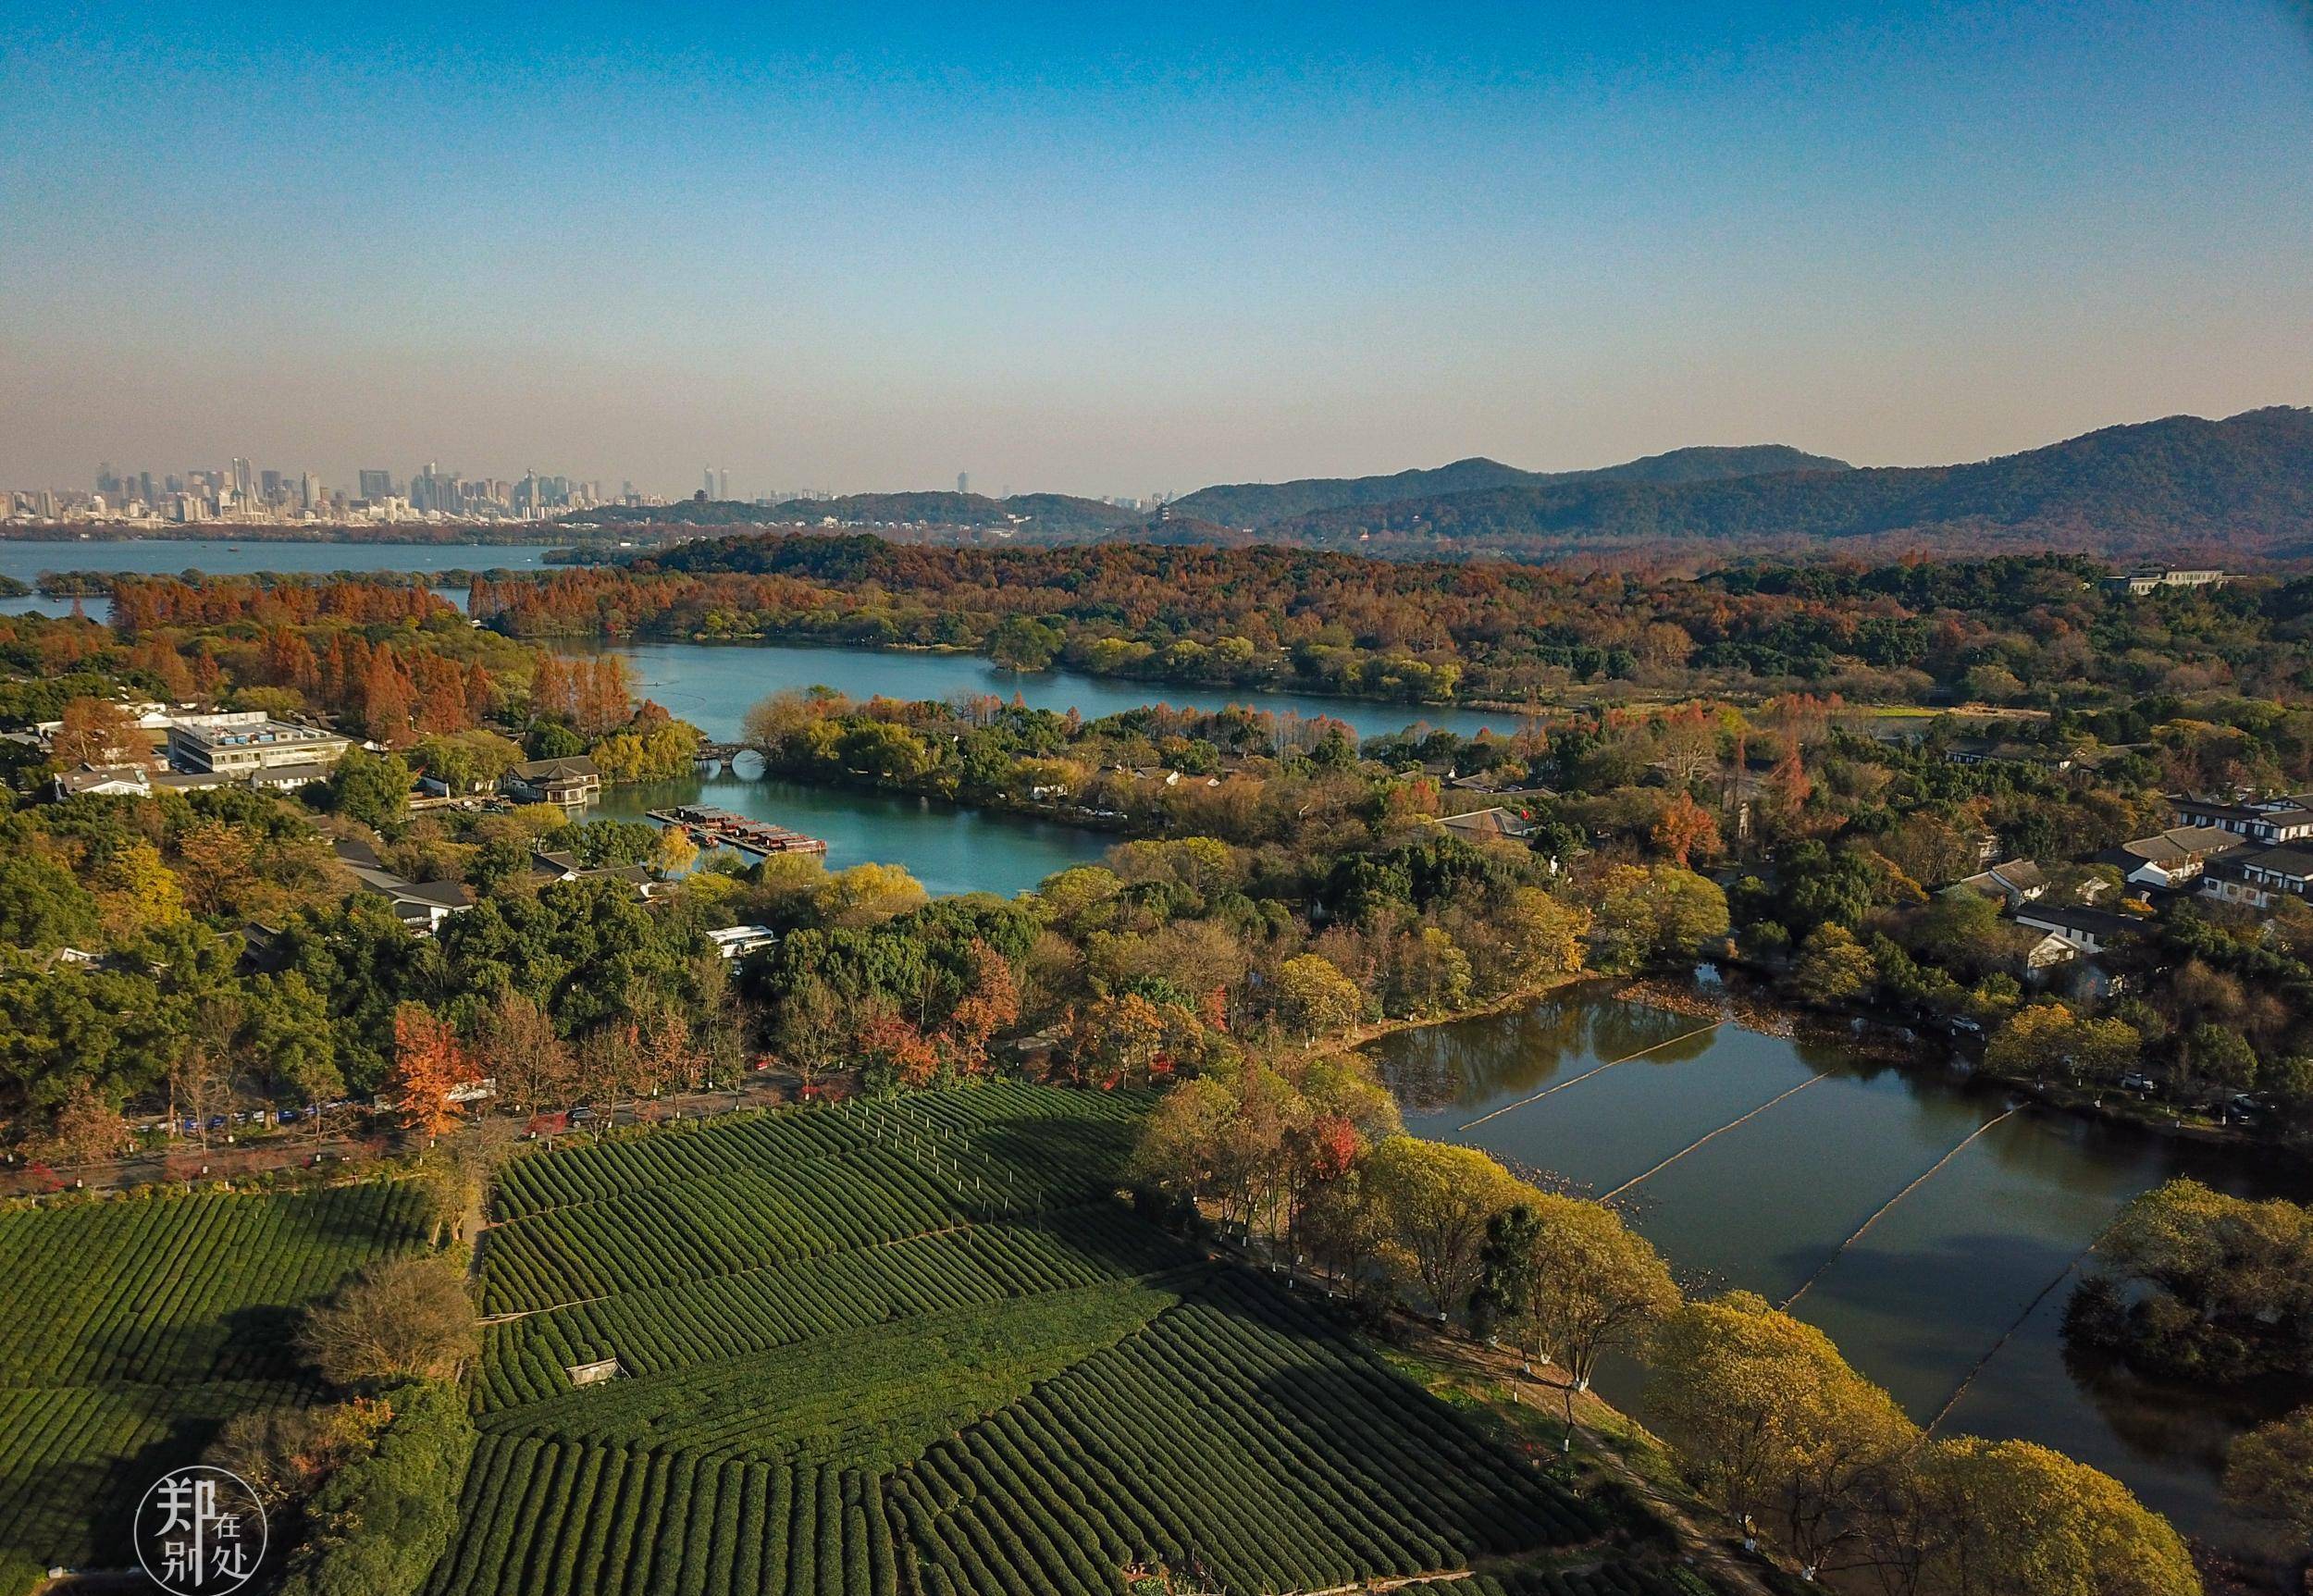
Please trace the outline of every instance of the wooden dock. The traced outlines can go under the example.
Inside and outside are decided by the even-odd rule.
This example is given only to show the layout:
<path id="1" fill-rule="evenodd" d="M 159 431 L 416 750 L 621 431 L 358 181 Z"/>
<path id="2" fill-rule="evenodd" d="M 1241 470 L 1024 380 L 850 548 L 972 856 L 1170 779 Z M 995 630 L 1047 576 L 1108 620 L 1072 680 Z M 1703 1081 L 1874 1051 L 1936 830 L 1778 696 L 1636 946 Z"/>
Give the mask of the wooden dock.
<path id="1" fill-rule="evenodd" d="M 828 849 L 825 841 L 786 828 L 710 806 L 686 805 L 646 811 L 649 819 L 684 831 L 702 847 L 729 847 L 762 856 L 776 854 L 824 854 Z"/>

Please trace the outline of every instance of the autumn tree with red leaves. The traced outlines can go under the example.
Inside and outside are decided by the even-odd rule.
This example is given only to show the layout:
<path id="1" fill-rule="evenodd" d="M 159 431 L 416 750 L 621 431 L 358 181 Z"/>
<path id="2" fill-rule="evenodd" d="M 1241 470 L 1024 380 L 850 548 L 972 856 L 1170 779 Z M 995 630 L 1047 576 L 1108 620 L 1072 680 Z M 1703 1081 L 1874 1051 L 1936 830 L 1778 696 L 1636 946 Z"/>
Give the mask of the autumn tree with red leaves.
<path id="1" fill-rule="evenodd" d="M 1721 833 L 1715 817 L 1684 791 L 1676 795 L 1664 809 L 1651 834 L 1654 845 L 1682 868 L 1688 867 L 1691 858 L 1714 859 L 1722 849 Z"/>
<path id="2" fill-rule="evenodd" d="M 421 1004 L 403 1002 L 394 1011 L 395 1055 L 391 1088 L 399 1112 L 411 1128 L 429 1136 L 438 1135 L 459 1121 L 459 1112 L 451 1094 L 474 1083 L 480 1073 L 453 1029 Z"/>

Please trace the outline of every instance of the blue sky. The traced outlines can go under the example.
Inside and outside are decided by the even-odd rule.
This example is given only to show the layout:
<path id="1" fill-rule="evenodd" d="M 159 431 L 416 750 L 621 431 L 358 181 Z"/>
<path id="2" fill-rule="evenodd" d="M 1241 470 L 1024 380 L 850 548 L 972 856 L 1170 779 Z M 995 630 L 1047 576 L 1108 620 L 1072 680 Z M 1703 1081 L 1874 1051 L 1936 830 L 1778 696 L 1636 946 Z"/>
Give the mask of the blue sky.
<path id="1" fill-rule="evenodd" d="M 957 8 L 47 6 L 0 31 L 0 483 L 83 482 L 98 457 L 168 469 L 239 453 L 343 479 L 360 463 L 513 474 L 528 464 L 686 491 L 710 461 L 737 488 L 979 486 L 1134 493 L 1220 480 L 1399 468 L 1477 453 L 1561 468 L 1698 442 L 1782 440 L 1872 463 L 1980 457 L 2123 419 L 2313 401 L 2313 17 L 2297 1 L 2057 4 Z"/>

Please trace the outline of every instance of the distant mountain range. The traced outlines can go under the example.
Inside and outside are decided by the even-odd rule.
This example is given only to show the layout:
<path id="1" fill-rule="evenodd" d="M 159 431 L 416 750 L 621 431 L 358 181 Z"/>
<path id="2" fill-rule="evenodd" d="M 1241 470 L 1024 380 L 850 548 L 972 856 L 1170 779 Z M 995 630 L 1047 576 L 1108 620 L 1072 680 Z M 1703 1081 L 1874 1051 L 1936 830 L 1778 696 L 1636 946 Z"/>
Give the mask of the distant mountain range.
<path id="1" fill-rule="evenodd" d="M 1801 471 L 1848 471 L 1848 463 L 1780 445 L 1741 447 L 1693 447 L 1597 469 L 1552 473 L 1533 473 L 1478 456 L 1437 468 L 1364 477 L 1303 479 L 1279 484 L 1245 484 L 1207 487 L 1172 502 L 1171 513 L 1224 526 L 1253 528 L 1331 510 L 1416 501 L 1504 489 L 1529 489 L 1584 482 L 1686 483 Z"/>
<path id="2" fill-rule="evenodd" d="M 2216 549 L 2289 559 L 2313 553 L 2313 410 L 2272 407 L 2214 422 L 2187 416 L 2109 428 L 2027 452 L 1965 465 L 1794 471 L 1667 483 L 1597 476 L 1317 509 L 1260 526 L 1262 540 L 1395 555 L 1552 559 L 1633 551 L 1795 554 L 1840 546 L 1860 554 L 1911 547 L 1953 551 L 2053 547 L 2119 556 Z"/>
<path id="3" fill-rule="evenodd" d="M 1962 465 L 1861 468 L 1783 445 L 1684 449 L 1596 470 L 1537 474 L 1480 458 L 1385 476 L 1208 487 L 1176 501 L 1155 516 L 1068 495 L 874 494 L 766 507 L 706 503 L 583 514 L 586 520 L 724 526 L 759 524 L 917 528 L 926 536 L 1041 543 L 1121 539 L 1170 543 L 1268 544 L 1343 550 L 1398 558 L 1499 558 L 1528 561 L 1637 557 L 1716 560 L 1746 554 L 1797 556 L 1835 551 L 1870 557 L 1905 550 L 1973 552 L 2056 548 L 2120 558 L 2204 552 L 2280 560 L 2313 558 L 2313 409 L 2274 406 L 2216 421 L 2186 416 L 2107 428 L 2030 452 Z"/>

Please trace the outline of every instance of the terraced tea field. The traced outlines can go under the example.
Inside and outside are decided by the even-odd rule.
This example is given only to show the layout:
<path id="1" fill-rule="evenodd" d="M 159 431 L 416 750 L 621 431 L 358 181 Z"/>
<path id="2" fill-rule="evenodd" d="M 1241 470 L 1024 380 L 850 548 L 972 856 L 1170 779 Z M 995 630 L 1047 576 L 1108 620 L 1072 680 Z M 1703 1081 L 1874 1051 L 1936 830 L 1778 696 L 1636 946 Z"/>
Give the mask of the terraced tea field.
<path id="1" fill-rule="evenodd" d="M 1146 1097 L 1005 1085 L 798 1111 L 522 1157 L 509 1170 L 480 1254 L 483 1300 L 493 1316 L 472 1399 L 482 1440 L 462 1499 L 463 1531 L 430 1579 L 430 1596 L 1067 1596 L 1123 1591 L 1129 1570 L 1160 1567 L 1231 1592 L 1321 1590 L 1377 1578 L 1417 1578 L 1515 1559 L 1526 1573 L 1440 1587 L 1467 1596 L 1691 1596 L 1710 1589 L 1672 1569 L 1626 1569 L 1604 1554 L 1602 1517 L 1490 1433 L 1391 1369 L 1322 1308 L 1235 1266 L 1218 1263 L 1132 1216 L 1117 1193 Z M 573 1371 L 615 1360 L 615 1377 L 581 1386 Z"/>
<path id="2" fill-rule="evenodd" d="M 371 1183 L 305 1194 L 171 1196 L 0 1212 L 0 1268 L 7 1310 L 0 1318 L 0 1548 L 44 1565 L 134 1566 L 126 1531 L 136 1499 L 161 1472 L 195 1457 L 225 1417 L 249 1408 L 301 1404 L 314 1394 L 296 1365 L 290 1340 L 302 1308 L 373 1258 L 422 1244 L 424 1200 L 408 1186 Z"/>

